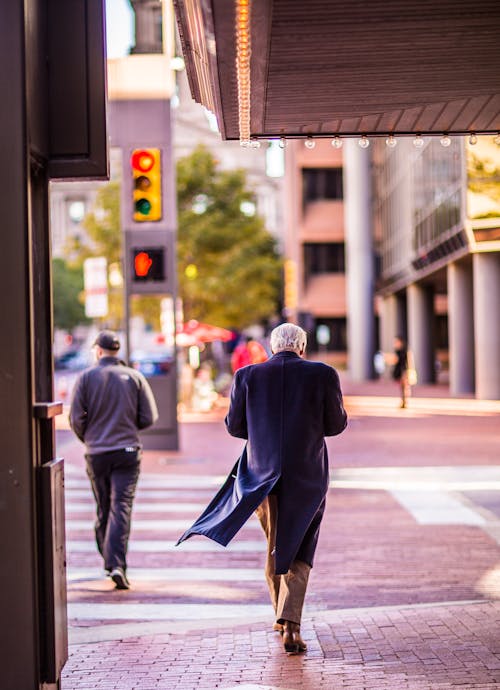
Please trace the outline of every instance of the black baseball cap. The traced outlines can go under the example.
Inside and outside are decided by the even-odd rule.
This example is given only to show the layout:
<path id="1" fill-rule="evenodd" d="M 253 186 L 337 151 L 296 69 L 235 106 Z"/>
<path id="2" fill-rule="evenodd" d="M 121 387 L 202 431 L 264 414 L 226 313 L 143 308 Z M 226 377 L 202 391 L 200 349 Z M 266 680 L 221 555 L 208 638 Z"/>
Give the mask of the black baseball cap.
<path id="1" fill-rule="evenodd" d="M 102 330 L 97 336 L 94 345 L 96 345 L 107 351 L 118 351 L 120 348 L 120 342 L 118 337 L 116 333 L 112 331 L 108 330 Z"/>

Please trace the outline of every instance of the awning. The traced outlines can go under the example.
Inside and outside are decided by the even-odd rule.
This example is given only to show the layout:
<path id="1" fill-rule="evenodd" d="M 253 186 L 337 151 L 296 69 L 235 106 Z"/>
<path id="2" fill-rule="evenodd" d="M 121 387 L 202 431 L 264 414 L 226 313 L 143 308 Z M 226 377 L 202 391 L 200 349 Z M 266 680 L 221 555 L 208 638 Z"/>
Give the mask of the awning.
<path id="1" fill-rule="evenodd" d="M 193 97 L 216 114 L 222 138 L 237 139 L 248 115 L 248 137 L 389 135 L 495 133 L 500 131 L 500 3 L 496 0 L 422 0 L 417 4 L 406 0 L 220 0 L 174 0 L 183 50 Z"/>

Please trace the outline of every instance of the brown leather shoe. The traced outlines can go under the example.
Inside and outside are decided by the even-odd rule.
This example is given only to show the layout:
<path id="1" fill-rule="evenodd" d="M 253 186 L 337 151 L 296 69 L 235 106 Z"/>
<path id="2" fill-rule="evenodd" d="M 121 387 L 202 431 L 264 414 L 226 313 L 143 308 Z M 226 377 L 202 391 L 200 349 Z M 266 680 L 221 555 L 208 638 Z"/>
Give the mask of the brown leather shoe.
<path id="1" fill-rule="evenodd" d="M 307 645 L 300 635 L 300 625 L 286 620 L 284 624 L 283 641 L 284 649 L 287 654 L 296 654 L 306 652 L 307 648 Z"/>

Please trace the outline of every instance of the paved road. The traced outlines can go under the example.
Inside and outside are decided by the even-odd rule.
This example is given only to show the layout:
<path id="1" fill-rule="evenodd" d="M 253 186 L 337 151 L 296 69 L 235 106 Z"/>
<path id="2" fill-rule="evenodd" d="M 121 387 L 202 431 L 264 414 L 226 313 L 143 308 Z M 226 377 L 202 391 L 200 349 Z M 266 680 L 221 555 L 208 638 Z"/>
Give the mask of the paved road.
<path id="1" fill-rule="evenodd" d="M 500 469 L 498 461 L 500 434 L 500 404 L 434 396 L 414 397 L 408 410 L 399 410 L 389 388 L 368 385 L 348 387 L 347 403 L 351 419 L 348 432 L 329 442 L 333 468 L 330 496 L 308 594 L 303 630 L 310 649 L 305 657 L 287 657 L 282 651 L 279 635 L 271 631 L 272 616 L 263 579 L 264 543 L 257 521 L 251 520 L 227 550 L 202 538 L 193 538 L 177 549 L 173 542 L 210 499 L 241 448 L 241 442 L 225 435 L 220 414 L 203 417 L 188 416 L 182 425 L 182 452 L 146 452 L 135 509 L 129 559 L 132 590 L 116 592 L 102 574 L 92 535 L 93 505 L 82 459 L 82 448 L 66 430 L 58 432 L 59 453 L 67 458 L 67 537 L 71 657 L 64 671 L 62 689 L 119 688 L 199 689 L 220 688 L 297 690 L 301 688 L 401 689 L 500 688 Z"/>

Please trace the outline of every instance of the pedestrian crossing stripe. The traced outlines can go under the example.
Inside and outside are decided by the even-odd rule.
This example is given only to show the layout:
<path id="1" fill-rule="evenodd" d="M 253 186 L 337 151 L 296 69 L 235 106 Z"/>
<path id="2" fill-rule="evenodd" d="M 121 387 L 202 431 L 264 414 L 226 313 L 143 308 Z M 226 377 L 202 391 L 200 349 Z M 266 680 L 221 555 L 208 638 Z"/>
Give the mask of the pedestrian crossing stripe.
<path id="1" fill-rule="evenodd" d="M 214 489 L 195 489 L 195 491 L 178 489 L 159 489 L 159 490 L 138 486 L 135 496 L 136 501 L 143 500 L 151 501 L 156 500 L 173 499 L 177 501 L 183 498 L 191 499 L 202 499 L 208 502 L 214 495 Z M 87 499 L 92 498 L 90 483 L 88 481 L 85 488 L 73 488 L 66 485 L 65 490 L 66 500 L 83 499 Z"/>
<path id="2" fill-rule="evenodd" d="M 156 567 L 146 568 L 128 567 L 127 574 L 132 583 L 138 582 L 244 582 L 263 581 L 263 571 L 258 568 L 211 568 L 199 566 L 195 568 L 184 567 L 172 568 L 160 568 Z M 66 574 L 68 582 L 74 582 L 90 580 L 104 580 L 104 571 L 98 568 L 69 567 Z"/>
<path id="3" fill-rule="evenodd" d="M 137 531 L 170 531 L 184 533 L 191 525 L 194 519 L 189 519 L 177 520 L 173 519 L 169 520 L 160 520 L 134 519 L 133 517 L 131 525 L 132 532 Z M 66 519 L 66 527 L 67 531 L 76 531 L 80 530 L 87 531 L 92 531 L 94 524 L 91 520 L 78 520 Z M 250 529 L 261 529 L 259 524 L 255 519 L 250 519 L 241 530 Z"/>
<path id="4" fill-rule="evenodd" d="M 377 467 L 375 473 L 372 467 L 348 468 L 333 468 L 331 474 L 330 488 L 377 490 L 412 490 L 433 491 L 437 490 L 450 491 L 493 490 L 500 489 L 500 466 L 491 466 L 465 466 L 455 467 L 451 466 L 431 467 Z M 226 477 L 212 475 L 198 476 L 157 474 L 140 477 L 138 490 L 144 498 L 160 497 L 157 492 L 161 490 L 170 490 L 169 496 L 180 498 L 177 490 L 188 490 L 188 495 L 192 500 L 203 489 L 209 495 L 214 495 L 207 490 L 219 488 Z M 68 491 L 83 489 L 90 491 L 89 481 L 82 473 L 82 478 L 72 477 L 66 479 L 66 487 Z"/>
<path id="5" fill-rule="evenodd" d="M 262 541 L 246 540 L 234 540 L 226 547 L 206 538 L 192 538 L 184 542 L 178 547 L 175 546 L 175 541 L 151 540 L 131 540 L 129 543 L 129 553 L 163 553 L 175 551 L 180 554 L 184 552 L 218 552 L 226 550 L 237 552 L 262 552 L 266 550 L 264 535 Z M 67 540 L 66 545 L 68 553 L 95 553 L 96 547 L 93 541 L 88 540 L 84 541 L 72 540 Z"/>
<path id="6" fill-rule="evenodd" d="M 223 476 L 202 476 L 166 475 L 148 475 L 139 477 L 138 488 L 146 488 L 156 489 L 160 488 L 171 489 L 179 488 L 192 490 L 212 488 L 217 489 L 222 485 L 226 478 Z M 89 488 L 89 480 L 82 474 L 81 478 L 74 476 L 66 478 L 65 484 L 66 488 L 72 489 L 76 489 L 85 487 Z"/>
<path id="7" fill-rule="evenodd" d="M 69 617 L 74 620 L 97 620 L 101 621 L 110 620 L 184 620 L 238 618 L 245 619 L 247 611 L 254 616 L 262 616 L 263 619 L 272 617 L 272 609 L 270 604 L 205 604 L 201 603 L 163 604 L 139 603 L 71 603 L 67 604 Z"/>
<path id="8" fill-rule="evenodd" d="M 134 516 L 139 513 L 163 513 L 190 512 L 198 514 L 205 509 L 206 503 L 178 503 L 166 502 L 159 504 L 146 503 L 138 499 L 135 500 L 133 511 Z M 80 513 L 95 512 L 95 502 L 89 499 L 87 502 L 78 503 L 66 501 L 65 508 L 67 513 Z"/>

